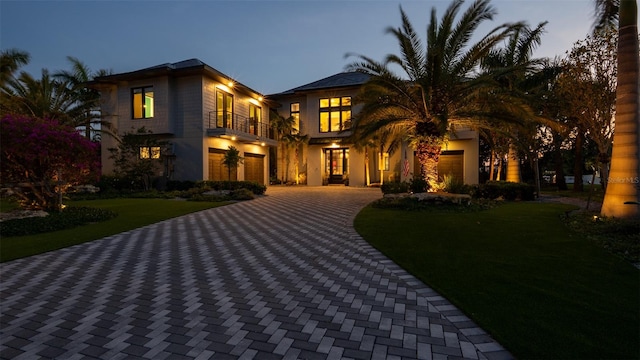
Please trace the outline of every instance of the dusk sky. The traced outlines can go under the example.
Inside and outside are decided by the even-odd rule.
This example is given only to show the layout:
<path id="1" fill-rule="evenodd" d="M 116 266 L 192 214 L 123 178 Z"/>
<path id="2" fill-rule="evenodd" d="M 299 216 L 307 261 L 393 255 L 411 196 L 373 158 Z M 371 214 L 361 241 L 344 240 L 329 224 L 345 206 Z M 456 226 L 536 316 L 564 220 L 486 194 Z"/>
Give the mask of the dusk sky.
<path id="1" fill-rule="evenodd" d="M 160 64 L 196 58 L 264 94 L 278 93 L 340 72 L 356 58 L 345 58 L 345 54 L 353 52 L 381 60 L 389 53 L 399 53 L 397 44 L 391 35 L 385 34 L 386 27 L 400 25 L 400 5 L 405 10 L 423 41 L 431 9 L 435 6 L 439 18 L 451 1 L 360 0 L 284 1 L 12 1 L 0 0 L 0 45 L 1 49 L 16 48 L 29 52 L 32 58 L 30 64 L 22 69 L 39 78 L 42 67 L 52 72 L 69 68 L 66 56 L 75 56 L 93 70 L 110 69 L 115 73 L 132 71 Z M 537 57 L 562 56 L 576 41 L 586 37 L 593 23 L 593 0 L 495 0 L 491 2 L 498 12 L 498 16 L 479 30 L 477 34 L 485 34 L 492 28 L 505 22 L 527 21 L 532 27 L 543 21 L 549 21 L 541 45 L 533 55 Z M 473 1 L 467 0 L 463 6 L 465 10 Z"/>

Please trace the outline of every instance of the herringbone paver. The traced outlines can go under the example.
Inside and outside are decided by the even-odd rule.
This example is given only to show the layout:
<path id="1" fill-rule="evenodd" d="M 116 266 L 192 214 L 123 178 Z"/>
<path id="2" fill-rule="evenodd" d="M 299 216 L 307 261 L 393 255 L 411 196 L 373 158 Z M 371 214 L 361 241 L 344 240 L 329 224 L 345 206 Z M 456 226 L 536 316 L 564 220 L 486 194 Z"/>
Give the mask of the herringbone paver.
<path id="1" fill-rule="evenodd" d="M 367 359 L 512 358 L 505 350 L 446 300 L 372 248 L 354 231 L 351 224 L 358 210 L 381 195 L 379 190 L 341 187 L 270 187 L 265 197 L 183 216 L 92 242 L 0 265 L 0 359 L 130 359 Z"/>

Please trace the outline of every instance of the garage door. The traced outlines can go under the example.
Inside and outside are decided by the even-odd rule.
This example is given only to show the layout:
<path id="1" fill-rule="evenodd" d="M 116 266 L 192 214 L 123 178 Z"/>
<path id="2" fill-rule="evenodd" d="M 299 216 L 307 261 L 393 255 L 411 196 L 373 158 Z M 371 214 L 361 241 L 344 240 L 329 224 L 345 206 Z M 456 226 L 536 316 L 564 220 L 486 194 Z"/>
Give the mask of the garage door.
<path id="1" fill-rule="evenodd" d="M 209 148 L 208 162 L 209 168 L 209 180 L 215 181 L 222 180 L 229 180 L 229 170 L 223 163 L 224 155 L 226 151 L 221 149 Z M 231 180 L 237 180 L 237 169 L 231 169 Z"/>
<path id="2" fill-rule="evenodd" d="M 264 184 L 264 159 L 265 155 L 245 153 L 244 158 L 244 163 L 245 181 L 251 181 L 256 182 L 260 184 Z"/>
<path id="3" fill-rule="evenodd" d="M 442 151 L 438 163 L 438 169 L 439 181 L 441 181 L 445 175 L 450 175 L 459 180 L 464 181 L 464 150 L 456 150 L 454 151 Z M 420 169 L 421 167 L 417 155 L 414 155 L 414 174 L 420 174 Z"/>
<path id="4" fill-rule="evenodd" d="M 464 150 L 458 150 L 456 151 L 442 151 L 439 161 L 438 166 L 438 172 L 440 182 L 446 174 L 461 182 L 465 181 L 464 180 L 463 164 L 464 164 Z"/>

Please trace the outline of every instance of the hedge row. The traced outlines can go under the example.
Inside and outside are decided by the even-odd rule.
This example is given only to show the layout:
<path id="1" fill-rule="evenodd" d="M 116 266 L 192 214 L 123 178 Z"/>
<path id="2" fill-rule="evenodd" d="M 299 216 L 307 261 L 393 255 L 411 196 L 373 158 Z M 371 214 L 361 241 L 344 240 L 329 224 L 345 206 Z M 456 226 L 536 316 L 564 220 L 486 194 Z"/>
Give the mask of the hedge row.
<path id="1" fill-rule="evenodd" d="M 517 200 L 530 201 L 535 199 L 535 186 L 524 183 L 504 182 L 493 181 L 482 184 L 457 186 L 445 189 L 452 193 L 470 194 L 475 199 L 487 199 L 494 200 L 500 198 L 511 201 Z M 382 184 L 381 189 L 384 194 L 390 194 L 412 192 L 416 193 L 421 192 L 422 182 L 414 182 L 410 183 L 404 182 L 393 182 Z"/>
<path id="2" fill-rule="evenodd" d="M 47 217 L 33 217 L 8 220 L 4 221 L 0 227 L 0 236 L 19 236 L 30 235 L 66 229 L 90 223 L 104 221 L 116 217 L 118 214 L 109 210 L 87 207 L 68 207 L 59 212 L 50 213 Z"/>

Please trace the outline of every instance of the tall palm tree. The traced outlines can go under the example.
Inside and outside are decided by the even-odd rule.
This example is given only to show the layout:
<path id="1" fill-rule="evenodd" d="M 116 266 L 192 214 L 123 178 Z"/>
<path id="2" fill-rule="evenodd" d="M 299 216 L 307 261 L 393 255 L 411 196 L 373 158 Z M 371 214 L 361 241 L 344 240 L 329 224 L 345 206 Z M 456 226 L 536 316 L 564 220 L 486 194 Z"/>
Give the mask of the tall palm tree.
<path id="1" fill-rule="evenodd" d="M 617 52 L 618 64 L 615 125 L 609 179 L 601 211 L 601 215 L 622 218 L 640 218 L 640 154 L 640 60 L 638 36 L 638 21 L 637 17 L 638 7 L 636 0 L 596 0 L 597 27 L 612 26 L 617 22 L 619 35 Z"/>
<path id="2" fill-rule="evenodd" d="M 97 90 L 87 87 L 87 83 L 98 77 L 111 74 L 109 70 L 101 69 L 94 73 L 82 62 L 77 58 L 68 56 L 67 59 L 71 65 L 71 70 L 65 70 L 56 72 L 53 76 L 57 79 L 63 81 L 67 86 L 70 96 L 74 97 L 75 101 L 68 111 L 75 125 L 84 127 L 85 131 L 85 137 L 90 139 L 93 131 L 102 131 L 112 133 L 109 122 L 102 121 L 100 110 L 100 94 Z"/>
<path id="3" fill-rule="evenodd" d="M 517 101 L 501 101 L 510 95 L 499 91 L 488 91 L 494 81 L 489 76 L 475 76 L 475 71 L 483 58 L 501 41 L 522 24 L 505 24 L 497 27 L 484 36 L 476 44 L 470 44 L 470 40 L 479 26 L 484 22 L 492 19 L 496 12 L 487 0 L 475 0 L 456 22 L 464 0 L 453 0 L 439 22 L 434 7 L 429 22 L 425 47 L 401 7 L 402 27 L 386 29 L 399 41 L 401 55 L 388 54 L 383 63 L 362 55 L 356 55 L 360 60 L 347 66 L 349 70 L 368 73 L 371 77 L 362 87 L 356 101 L 363 104 L 362 109 L 352 121 L 352 138 L 368 138 L 374 136 L 382 129 L 387 129 L 396 136 L 407 140 L 415 147 L 422 169 L 421 174 L 432 188 L 438 180 L 437 165 L 442 145 L 448 135 L 461 127 L 479 126 L 489 118 L 488 112 L 497 112 L 506 115 L 506 106 L 511 105 L 514 109 L 519 107 Z M 403 77 L 391 71 L 391 66 L 399 66 L 403 72 Z M 498 110 L 498 104 L 506 105 Z"/>
<path id="4" fill-rule="evenodd" d="M 527 77 L 541 63 L 542 59 L 533 59 L 532 54 L 536 47 L 540 45 L 542 36 L 547 22 L 542 22 L 534 29 L 524 24 L 515 28 L 507 40 L 505 46 L 491 51 L 482 61 L 482 66 L 490 72 L 497 70 L 497 82 L 508 91 L 519 97 L 524 97 L 529 93 Z M 509 128 L 509 142 L 507 164 L 506 181 L 515 182 L 521 182 L 520 167 L 520 160 L 518 154 L 518 147 L 521 143 L 518 139 L 518 127 L 507 124 Z"/>

